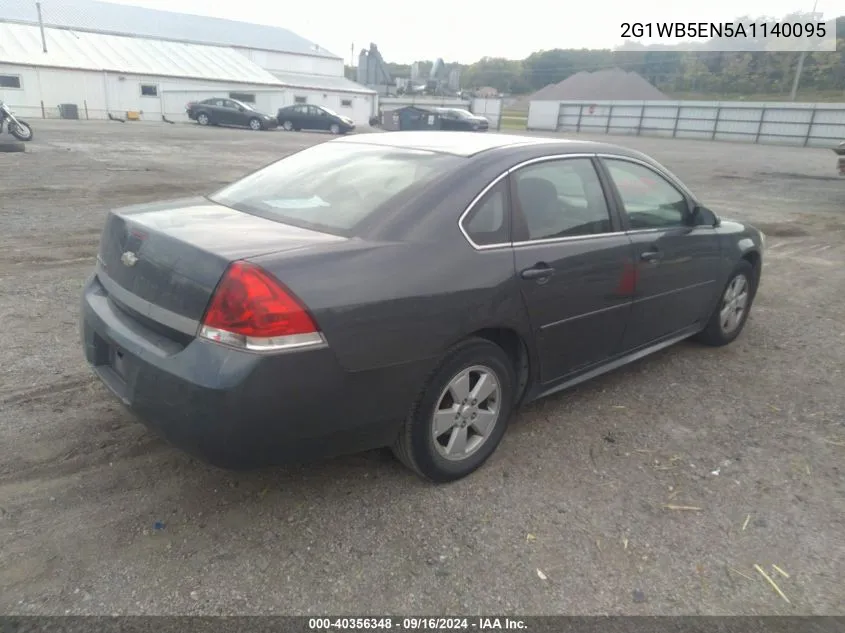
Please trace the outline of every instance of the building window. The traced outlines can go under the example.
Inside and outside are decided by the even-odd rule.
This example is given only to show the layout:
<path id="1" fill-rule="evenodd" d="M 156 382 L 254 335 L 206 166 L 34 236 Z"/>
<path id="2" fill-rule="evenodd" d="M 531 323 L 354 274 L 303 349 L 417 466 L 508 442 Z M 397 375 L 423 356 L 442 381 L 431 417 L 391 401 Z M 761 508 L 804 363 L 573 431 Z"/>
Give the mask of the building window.
<path id="1" fill-rule="evenodd" d="M 307 103 L 307 98 L 303 96 L 295 96 L 293 101 L 297 104 L 303 104 Z"/>
<path id="2" fill-rule="evenodd" d="M 253 93 L 229 92 L 229 98 L 245 103 L 249 103 L 254 104 L 256 101 L 256 95 Z"/>
<path id="3" fill-rule="evenodd" d="M 0 75 L 0 88 L 8 88 L 21 89 L 21 79 L 19 75 Z"/>
<path id="4" fill-rule="evenodd" d="M 341 106 L 344 107 L 351 107 L 354 105 L 353 104 L 352 100 L 348 99 L 344 99 L 342 100 L 341 101 Z"/>
<path id="5" fill-rule="evenodd" d="M 141 96 L 150 97 L 158 97 L 158 84 L 140 84 L 140 90 Z"/>

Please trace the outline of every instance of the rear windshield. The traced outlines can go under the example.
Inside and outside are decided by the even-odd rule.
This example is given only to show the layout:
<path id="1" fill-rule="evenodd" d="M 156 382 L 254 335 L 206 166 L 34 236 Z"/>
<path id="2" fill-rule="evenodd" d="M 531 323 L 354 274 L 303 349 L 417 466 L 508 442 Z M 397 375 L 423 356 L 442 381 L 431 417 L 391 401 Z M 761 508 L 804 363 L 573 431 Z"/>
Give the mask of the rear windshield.
<path id="1" fill-rule="evenodd" d="M 445 173 L 460 159 L 454 156 L 427 151 L 353 143 L 326 142 L 293 154 L 259 170 L 210 196 L 211 200 L 238 210 L 297 226 L 345 236 L 353 234 L 356 226 L 396 197 L 433 180 Z"/>

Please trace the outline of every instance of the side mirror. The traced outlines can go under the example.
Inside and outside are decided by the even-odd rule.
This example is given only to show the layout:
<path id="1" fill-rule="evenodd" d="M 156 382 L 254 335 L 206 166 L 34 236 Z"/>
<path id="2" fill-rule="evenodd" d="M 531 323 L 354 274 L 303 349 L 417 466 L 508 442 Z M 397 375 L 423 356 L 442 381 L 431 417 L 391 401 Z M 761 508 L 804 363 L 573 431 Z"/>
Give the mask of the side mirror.
<path id="1" fill-rule="evenodd" d="M 720 218 L 712 211 L 704 206 L 698 205 L 692 210 L 692 221 L 693 225 L 704 226 L 719 226 L 720 222 Z"/>

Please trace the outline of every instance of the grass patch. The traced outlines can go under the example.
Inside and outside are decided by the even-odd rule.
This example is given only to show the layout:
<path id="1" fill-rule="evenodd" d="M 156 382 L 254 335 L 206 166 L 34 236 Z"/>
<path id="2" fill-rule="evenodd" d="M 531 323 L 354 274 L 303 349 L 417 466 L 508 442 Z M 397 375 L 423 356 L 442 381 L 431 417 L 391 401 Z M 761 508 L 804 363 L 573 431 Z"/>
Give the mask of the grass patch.
<path id="1" fill-rule="evenodd" d="M 518 130 L 525 130 L 527 126 L 527 112 L 522 111 L 504 110 L 501 117 L 500 126 L 503 129 Z"/>

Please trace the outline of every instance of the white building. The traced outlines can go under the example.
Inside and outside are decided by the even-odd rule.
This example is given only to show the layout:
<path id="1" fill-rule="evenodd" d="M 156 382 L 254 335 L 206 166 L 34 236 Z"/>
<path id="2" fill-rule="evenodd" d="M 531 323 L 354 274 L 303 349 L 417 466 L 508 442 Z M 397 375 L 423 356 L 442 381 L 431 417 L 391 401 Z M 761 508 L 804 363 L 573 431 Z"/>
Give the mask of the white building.
<path id="1" fill-rule="evenodd" d="M 378 110 L 377 93 L 345 78 L 343 59 L 283 28 L 85 0 L 41 0 L 43 31 L 40 27 L 35 0 L 0 0 L 0 98 L 24 118 L 60 117 L 60 105 L 76 106 L 80 118 L 107 118 L 108 114 L 123 117 L 128 112 L 138 112 L 142 120 L 186 120 L 185 103 L 215 96 L 227 96 L 254 104 L 258 109 L 273 115 L 280 106 L 298 103 L 324 105 L 364 125 Z"/>

